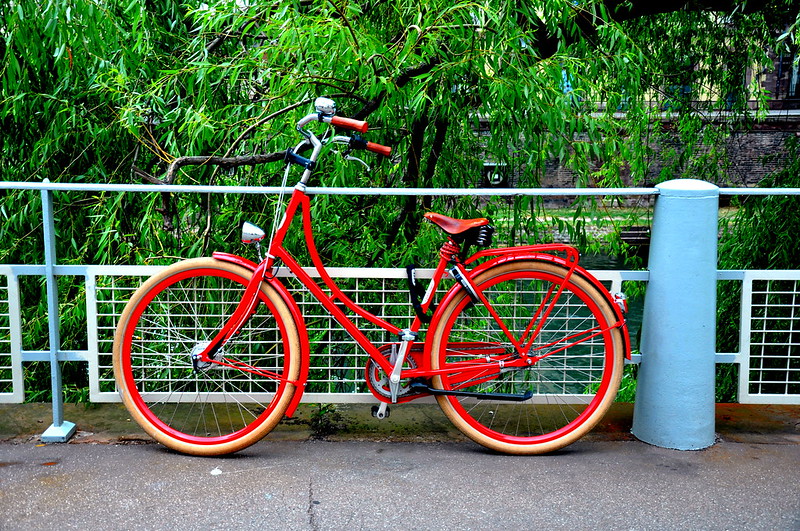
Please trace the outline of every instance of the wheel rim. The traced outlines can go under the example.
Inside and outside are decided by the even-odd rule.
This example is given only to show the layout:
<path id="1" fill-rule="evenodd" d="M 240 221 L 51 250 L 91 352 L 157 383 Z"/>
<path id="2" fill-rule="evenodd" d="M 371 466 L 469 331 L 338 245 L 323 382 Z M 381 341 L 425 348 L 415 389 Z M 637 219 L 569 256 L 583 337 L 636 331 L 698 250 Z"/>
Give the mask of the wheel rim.
<path id="1" fill-rule="evenodd" d="M 162 434 L 171 439 L 197 445 L 219 445 L 243 439 L 257 430 L 273 412 L 278 401 L 272 397 L 284 395 L 287 380 L 269 380 L 238 369 L 210 367 L 203 371 L 193 371 L 190 354 L 201 342 L 210 340 L 224 318 L 230 314 L 240 298 L 246 281 L 240 275 L 224 269 L 198 268 L 180 272 L 163 279 L 150 289 L 138 304 L 127 321 L 121 355 L 124 385 L 135 408 L 155 431 L 154 435 Z M 272 317 L 277 310 L 264 292 L 259 292 L 261 312 L 249 320 L 236 340 L 229 343 L 224 354 L 226 361 L 242 363 L 278 374 L 290 374 L 286 328 L 284 323 Z"/>
<path id="2" fill-rule="evenodd" d="M 554 352 L 529 368 L 504 373 L 495 377 L 491 374 L 447 375 L 434 379 L 435 385 L 447 390 L 462 390 L 474 392 L 498 392 L 520 394 L 532 390 L 535 396 L 527 402 L 514 403 L 465 399 L 453 396 L 442 397 L 454 415 L 483 437 L 509 445 L 541 445 L 588 431 L 596 421 L 597 412 L 608 404 L 616 376 L 612 369 L 615 355 L 613 332 L 608 330 L 568 348 L 562 348 L 578 339 L 557 343 L 559 339 L 570 337 L 575 331 L 607 328 L 608 322 L 597 302 L 584 290 L 577 288 L 573 291 L 564 290 L 534 344 L 531 353 L 539 355 Z M 560 276 L 542 271 L 525 270 L 500 274 L 482 282 L 482 289 L 507 322 L 517 323 L 521 326 L 508 326 L 519 338 L 551 287 L 561 280 Z M 514 349 L 480 304 L 474 307 L 467 296 L 451 304 L 440 341 L 449 338 L 448 345 L 458 342 L 482 341 L 490 345 L 504 344 L 508 354 Z M 469 353 L 453 348 L 440 348 L 437 362 L 439 368 L 469 359 Z M 503 314 L 503 308 L 516 312 L 512 314 Z"/>

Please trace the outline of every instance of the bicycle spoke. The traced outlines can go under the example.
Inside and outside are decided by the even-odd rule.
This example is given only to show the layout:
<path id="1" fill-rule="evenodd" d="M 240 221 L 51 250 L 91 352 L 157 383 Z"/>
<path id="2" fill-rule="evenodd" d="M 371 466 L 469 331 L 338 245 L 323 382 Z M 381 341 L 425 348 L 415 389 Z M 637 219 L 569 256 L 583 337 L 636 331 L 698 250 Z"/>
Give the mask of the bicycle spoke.
<path id="1" fill-rule="evenodd" d="M 488 312 L 484 305 L 473 304 L 465 297 L 453 300 L 445 311 L 447 321 L 436 332 L 437 358 L 433 363 L 437 376 L 433 381 L 444 389 L 470 392 L 468 396 L 437 396 L 444 410 L 462 431 L 482 444 L 511 452 L 537 453 L 536 445 L 551 449 L 558 441 L 568 441 L 585 432 L 599 417 L 613 398 L 621 369 L 620 354 L 614 341 L 617 323 L 608 321 L 613 314 L 605 298 L 587 283 L 575 284 L 579 279 L 568 280 L 570 270 L 553 265 L 527 262 L 523 265 L 507 264 L 488 271 L 475 281 L 493 310 Z M 483 356 L 479 349 L 461 348 L 457 345 L 482 342 L 504 351 L 505 355 Z M 512 403 L 491 399 L 493 394 L 500 398 L 509 395 L 523 396 L 529 393 L 533 395 L 528 401 Z M 497 324 L 496 319 L 503 319 L 504 327 Z M 525 344 L 521 353 L 515 345 Z M 476 393 L 489 399 L 477 400 Z"/>
<path id="2" fill-rule="evenodd" d="M 204 362 L 192 358 L 212 339 L 236 308 L 248 281 L 245 269 L 208 259 L 200 259 L 177 264 L 144 286 L 134 296 L 132 309 L 127 309 L 122 318 L 132 320 L 125 328 L 125 340 L 115 353 L 115 370 L 124 373 L 118 376 L 126 403 L 150 434 L 166 444 L 189 453 L 216 454 L 223 448 L 238 448 L 251 444 L 277 422 L 288 403 L 285 392 L 287 386 L 296 382 L 298 361 L 290 362 L 287 356 L 298 342 L 288 343 L 272 309 L 273 305 L 263 292 L 258 294 L 263 300 L 256 308 L 258 312 L 245 325 L 237 336 L 222 346 L 216 361 Z M 286 372 L 287 367 L 294 367 L 291 374 Z"/>

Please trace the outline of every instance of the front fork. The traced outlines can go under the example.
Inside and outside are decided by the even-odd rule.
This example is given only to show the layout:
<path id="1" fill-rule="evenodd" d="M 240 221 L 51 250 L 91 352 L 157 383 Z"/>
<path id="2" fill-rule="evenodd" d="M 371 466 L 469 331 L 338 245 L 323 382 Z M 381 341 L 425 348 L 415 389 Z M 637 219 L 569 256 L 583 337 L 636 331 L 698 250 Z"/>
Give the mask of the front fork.
<path id="1" fill-rule="evenodd" d="M 217 334 L 211 341 L 199 344 L 192 350 L 192 362 L 195 370 L 207 364 L 215 362 L 218 353 L 229 339 L 239 333 L 241 329 L 254 312 L 259 302 L 258 295 L 268 267 L 268 261 L 262 261 L 255 269 L 239 304 L 234 312 Z"/>

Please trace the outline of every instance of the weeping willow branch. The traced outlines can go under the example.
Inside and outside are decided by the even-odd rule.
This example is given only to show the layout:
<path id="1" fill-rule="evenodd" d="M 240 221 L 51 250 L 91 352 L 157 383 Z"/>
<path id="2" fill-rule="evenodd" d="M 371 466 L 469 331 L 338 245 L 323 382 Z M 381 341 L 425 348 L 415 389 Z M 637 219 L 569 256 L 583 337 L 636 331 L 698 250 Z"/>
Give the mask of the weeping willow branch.
<path id="1" fill-rule="evenodd" d="M 226 168 L 231 168 L 243 166 L 251 166 L 284 160 L 285 152 L 273 152 L 273 153 L 231 157 L 203 156 L 190 156 L 178 157 L 171 162 L 167 170 L 163 184 L 173 184 L 176 171 L 182 167 L 192 165 L 217 165 Z"/>

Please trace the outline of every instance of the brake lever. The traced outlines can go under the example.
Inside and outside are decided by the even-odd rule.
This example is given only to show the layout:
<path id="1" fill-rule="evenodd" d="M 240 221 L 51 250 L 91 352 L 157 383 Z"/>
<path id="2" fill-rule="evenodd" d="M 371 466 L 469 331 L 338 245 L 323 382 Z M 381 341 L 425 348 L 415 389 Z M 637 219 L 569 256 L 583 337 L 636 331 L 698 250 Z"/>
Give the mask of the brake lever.
<path id="1" fill-rule="evenodd" d="M 360 163 L 365 167 L 367 171 L 371 171 L 371 167 L 363 160 L 357 157 L 352 156 L 347 154 L 344 154 L 343 156 L 345 160 L 350 161 L 356 161 Z"/>
<path id="2" fill-rule="evenodd" d="M 351 155 L 351 148 L 349 148 L 342 153 L 343 158 L 347 161 L 355 161 L 361 163 L 365 167 L 367 171 L 371 171 L 371 166 L 362 159 Z M 329 141 L 333 143 L 346 145 L 350 146 L 350 144 L 353 139 L 347 136 L 334 136 Z"/>

